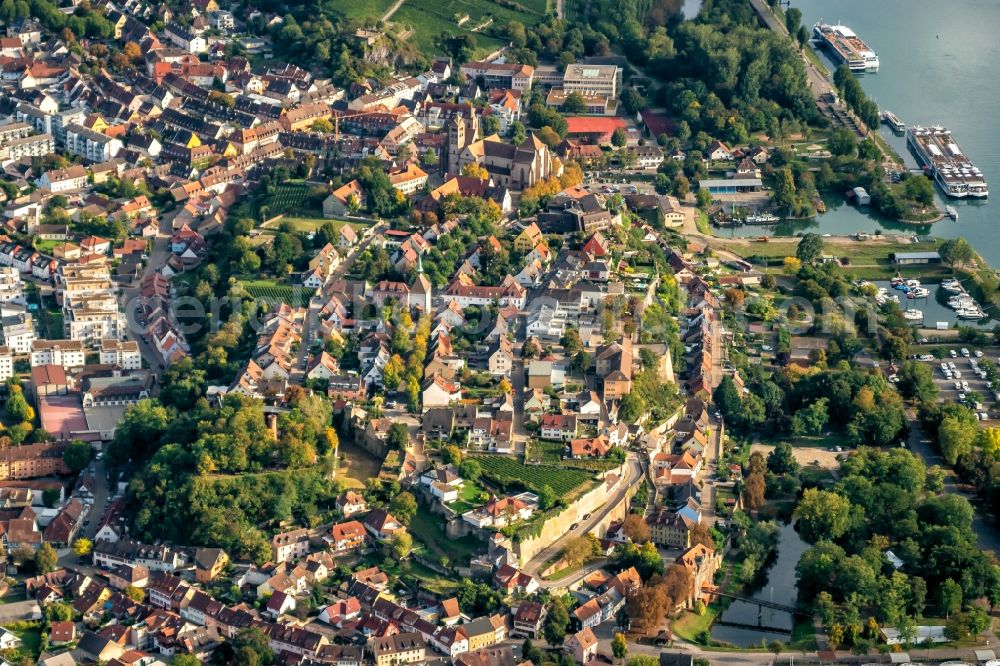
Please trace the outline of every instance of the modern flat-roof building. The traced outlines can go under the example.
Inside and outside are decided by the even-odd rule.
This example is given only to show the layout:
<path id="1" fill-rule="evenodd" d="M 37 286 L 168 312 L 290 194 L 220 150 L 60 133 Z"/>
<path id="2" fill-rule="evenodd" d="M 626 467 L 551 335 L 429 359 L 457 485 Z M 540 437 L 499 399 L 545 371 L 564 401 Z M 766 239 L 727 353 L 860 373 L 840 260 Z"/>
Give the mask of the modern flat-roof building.
<path id="1" fill-rule="evenodd" d="M 734 194 L 760 191 L 762 187 L 762 183 L 761 179 L 756 178 L 708 179 L 699 181 L 699 188 L 708 190 L 712 195 L 723 194 Z"/>
<path id="2" fill-rule="evenodd" d="M 893 253 L 893 260 L 896 265 L 906 265 L 937 264 L 942 262 L 940 254 L 936 251 L 927 251 L 923 252 Z"/>
<path id="3" fill-rule="evenodd" d="M 617 97 L 621 87 L 622 77 L 622 69 L 614 65 L 571 64 L 567 66 L 563 76 L 562 88 L 568 92 L 578 92 L 584 95 L 604 95 L 611 98 Z"/>

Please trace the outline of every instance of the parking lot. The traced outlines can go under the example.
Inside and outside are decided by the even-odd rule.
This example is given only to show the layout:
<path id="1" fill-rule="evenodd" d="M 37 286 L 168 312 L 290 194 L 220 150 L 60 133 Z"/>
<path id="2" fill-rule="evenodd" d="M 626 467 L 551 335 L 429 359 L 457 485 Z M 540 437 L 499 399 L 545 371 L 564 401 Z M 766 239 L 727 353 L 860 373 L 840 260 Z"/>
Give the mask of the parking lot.
<path id="1" fill-rule="evenodd" d="M 950 354 L 944 358 L 927 361 L 932 367 L 933 374 L 941 399 L 948 402 L 964 402 L 977 413 L 977 417 L 981 420 L 998 418 L 997 402 L 993 388 L 1000 388 L 991 386 L 980 364 L 984 359 L 996 363 L 997 358 L 979 350 L 960 346 L 953 349 L 954 357 Z M 979 395 L 979 406 L 972 404 L 970 398 Z"/>

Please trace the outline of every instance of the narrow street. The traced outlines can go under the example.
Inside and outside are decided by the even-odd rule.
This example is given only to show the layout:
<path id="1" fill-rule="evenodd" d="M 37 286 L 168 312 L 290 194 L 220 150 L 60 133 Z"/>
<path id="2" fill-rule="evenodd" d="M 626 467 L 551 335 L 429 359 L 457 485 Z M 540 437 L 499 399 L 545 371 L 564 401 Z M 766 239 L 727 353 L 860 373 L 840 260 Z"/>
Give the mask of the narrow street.
<path id="1" fill-rule="evenodd" d="M 615 492 L 601 508 L 594 512 L 589 519 L 580 521 L 576 529 L 570 530 L 536 555 L 522 567 L 523 572 L 536 576 L 543 566 L 558 555 L 570 539 L 583 536 L 589 532 L 604 519 L 611 510 L 622 502 L 627 500 L 627 492 L 636 483 L 643 478 L 643 470 L 638 458 L 634 454 L 629 454 L 624 465 L 626 469 L 623 481 Z M 565 581 L 559 581 L 559 585 L 565 585 Z"/>
<path id="2" fill-rule="evenodd" d="M 161 370 L 162 359 L 156 348 L 143 338 L 144 328 L 135 320 L 141 304 L 141 281 L 150 275 L 158 272 L 165 264 L 169 256 L 169 240 L 172 234 L 172 222 L 174 215 L 169 214 L 160 217 L 158 233 L 152 240 L 152 246 L 141 277 L 138 282 L 134 282 L 122 290 L 121 300 L 127 323 L 127 337 L 138 344 L 142 357 L 148 366 L 155 371 Z"/>

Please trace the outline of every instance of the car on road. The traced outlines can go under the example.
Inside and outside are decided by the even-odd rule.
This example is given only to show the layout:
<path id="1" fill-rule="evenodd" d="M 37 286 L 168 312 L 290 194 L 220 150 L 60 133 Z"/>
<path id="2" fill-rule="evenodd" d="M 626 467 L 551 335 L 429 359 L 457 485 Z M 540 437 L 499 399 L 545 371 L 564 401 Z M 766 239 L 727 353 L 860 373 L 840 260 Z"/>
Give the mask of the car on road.
<path id="1" fill-rule="evenodd" d="M 570 527 L 570 532 L 574 531 L 579 527 L 579 523 L 573 523 Z"/>
<path id="2" fill-rule="evenodd" d="M 962 356 L 968 358 L 970 355 L 970 351 L 966 348 L 962 348 L 961 351 Z"/>
<path id="3" fill-rule="evenodd" d="M 590 513 L 586 513 L 585 515 L 584 513 L 583 519 L 586 520 L 590 519 L 592 514 Z"/>
<path id="4" fill-rule="evenodd" d="M 974 354 L 976 358 L 980 358 L 983 357 L 983 352 L 980 350 L 976 350 L 974 353 Z"/>
<path id="5" fill-rule="evenodd" d="M 956 358 L 958 354 L 957 354 L 956 350 L 953 349 L 949 351 L 951 358 Z"/>

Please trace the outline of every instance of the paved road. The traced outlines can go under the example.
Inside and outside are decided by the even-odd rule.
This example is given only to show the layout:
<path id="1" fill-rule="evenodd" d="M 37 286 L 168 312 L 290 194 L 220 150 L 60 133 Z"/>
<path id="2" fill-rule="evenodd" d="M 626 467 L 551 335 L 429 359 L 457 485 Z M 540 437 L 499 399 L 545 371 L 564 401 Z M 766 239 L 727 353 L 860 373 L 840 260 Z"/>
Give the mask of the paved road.
<path id="1" fill-rule="evenodd" d="M 142 357 L 150 368 L 156 371 L 162 368 L 162 360 L 161 356 L 154 346 L 146 342 L 142 336 L 143 330 L 135 320 L 135 314 L 139 304 L 141 295 L 140 285 L 142 279 L 159 271 L 165 264 L 170 255 L 169 246 L 169 240 L 172 234 L 172 221 L 176 213 L 161 216 L 157 234 L 152 240 L 152 248 L 149 253 L 145 268 L 139 281 L 123 289 L 121 297 L 128 323 L 127 330 L 127 337 L 138 344 Z"/>
<path id="2" fill-rule="evenodd" d="M 581 521 L 576 529 L 569 531 L 540 552 L 521 569 L 531 575 L 537 575 L 541 568 L 560 553 L 570 539 L 584 536 L 603 520 L 612 509 L 625 500 L 628 490 L 643 477 L 643 469 L 638 458 L 634 454 L 628 453 L 625 464 L 625 477 L 619 488 L 603 506 L 592 514 L 589 519 Z M 566 585 L 565 581 L 559 581 L 559 585 Z"/>

